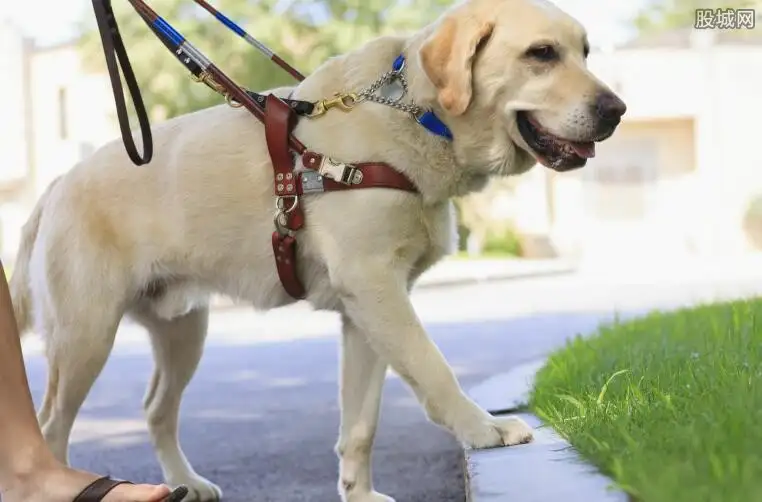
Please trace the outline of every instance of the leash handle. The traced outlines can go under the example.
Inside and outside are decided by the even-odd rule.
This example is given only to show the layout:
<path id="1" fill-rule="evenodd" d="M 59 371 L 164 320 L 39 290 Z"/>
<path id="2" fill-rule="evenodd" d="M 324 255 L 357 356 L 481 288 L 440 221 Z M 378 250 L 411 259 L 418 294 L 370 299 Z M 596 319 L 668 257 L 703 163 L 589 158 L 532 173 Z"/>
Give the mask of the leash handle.
<path id="1" fill-rule="evenodd" d="M 148 115 L 140 91 L 118 28 L 111 4 L 111 0 L 93 0 L 92 2 L 115 100 L 117 116 L 122 137 L 128 155 L 134 164 L 140 166 L 150 162 L 153 155 L 153 143 Z M 143 156 L 138 151 L 130 127 L 124 92 L 121 82 L 120 66 L 134 106 L 142 136 L 143 148 Z"/>
<path id="2" fill-rule="evenodd" d="M 194 2 L 203 8 L 229 29 L 245 40 L 250 45 L 256 49 L 288 73 L 298 81 L 303 81 L 305 77 L 298 71 L 261 42 L 249 34 L 238 25 L 226 16 L 204 0 L 194 0 Z"/>

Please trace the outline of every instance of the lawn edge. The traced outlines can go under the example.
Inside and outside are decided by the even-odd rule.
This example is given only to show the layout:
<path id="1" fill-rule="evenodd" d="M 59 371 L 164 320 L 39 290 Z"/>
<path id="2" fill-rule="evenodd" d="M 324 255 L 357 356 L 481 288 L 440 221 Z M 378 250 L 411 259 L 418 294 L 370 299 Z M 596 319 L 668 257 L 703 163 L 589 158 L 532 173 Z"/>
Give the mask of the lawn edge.
<path id="1" fill-rule="evenodd" d="M 479 450 L 463 447 L 466 502 L 626 502 L 630 499 L 625 492 L 611 488 L 614 482 L 584 460 L 569 443 L 536 416 L 520 409 L 527 403 L 536 372 L 544 366 L 546 358 L 525 363 L 504 374 L 496 375 L 471 388 L 467 393 L 475 402 L 496 416 L 519 416 L 535 428 L 535 440 L 529 444 L 510 447 Z"/>

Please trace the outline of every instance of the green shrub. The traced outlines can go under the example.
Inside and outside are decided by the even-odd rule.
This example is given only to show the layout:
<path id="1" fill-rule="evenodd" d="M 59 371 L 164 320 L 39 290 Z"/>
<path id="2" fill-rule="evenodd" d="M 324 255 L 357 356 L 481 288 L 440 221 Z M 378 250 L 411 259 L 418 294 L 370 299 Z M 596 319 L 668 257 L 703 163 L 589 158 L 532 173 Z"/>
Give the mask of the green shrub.
<path id="1" fill-rule="evenodd" d="M 749 200 L 743 221 L 743 227 L 750 242 L 756 249 L 762 249 L 762 195 L 756 195 Z"/>
<path id="2" fill-rule="evenodd" d="M 521 256 L 522 252 L 519 237 L 513 229 L 505 229 L 499 232 L 490 232 L 485 240 L 483 251 L 484 255 L 502 255 Z"/>
<path id="3" fill-rule="evenodd" d="M 749 202 L 746 213 L 749 216 L 760 218 L 762 218 L 762 194 L 759 194 L 752 197 Z"/>

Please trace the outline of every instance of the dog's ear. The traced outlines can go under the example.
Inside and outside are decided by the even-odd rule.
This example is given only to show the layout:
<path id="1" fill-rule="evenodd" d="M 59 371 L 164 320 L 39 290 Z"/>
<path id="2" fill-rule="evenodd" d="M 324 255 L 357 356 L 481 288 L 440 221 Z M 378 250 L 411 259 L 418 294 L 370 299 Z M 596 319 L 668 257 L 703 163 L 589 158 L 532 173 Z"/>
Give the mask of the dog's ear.
<path id="1" fill-rule="evenodd" d="M 466 111 L 472 100 L 472 64 L 478 50 L 491 34 L 494 28 L 494 23 L 477 19 L 471 16 L 451 16 L 443 19 L 441 23 L 423 44 L 419 52 L 421 64 L 426 74 L 438 90 L 438 103 L 452 115 L 461 115 Z"/>

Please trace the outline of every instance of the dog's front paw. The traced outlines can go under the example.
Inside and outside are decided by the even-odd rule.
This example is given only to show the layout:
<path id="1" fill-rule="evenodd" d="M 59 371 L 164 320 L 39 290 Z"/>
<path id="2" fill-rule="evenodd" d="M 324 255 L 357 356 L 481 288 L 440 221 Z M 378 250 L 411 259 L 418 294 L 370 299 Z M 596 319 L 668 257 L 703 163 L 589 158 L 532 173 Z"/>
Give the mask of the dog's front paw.
<path id="1" fill-rule="evenodd" d="M 184 485 L 189 489 L 188 494 L 184 497 L 182 502 L 219 502 L 222 498 L 222 489 L 210 481 L 198 475 L 186 479 L 178 480 L 173 480 L 167 484 L 173 487 L 180 485 Z"/>
<path id="2" fill-rule="evenodd" d="M 530 443 L 533 439 L 533 430 L 525 421 L 518 417 L 505 417 L 496 419 L 493 425 L 499 432 L 502 440 L 502 446 L 509 446 Z"/>
<path id="3" fill-rule="evenodd" d="M 464 442 L 473 448 L 478 449 L 490 448 L 523 444 L 531 442 L 533 438 L 533 430 L 525 421 L 518 417 L 506 417 L 504 418 L 494 418 L 487 422 L 482 423 L 481 426 L 469 432 L 464 438 Z"/>

